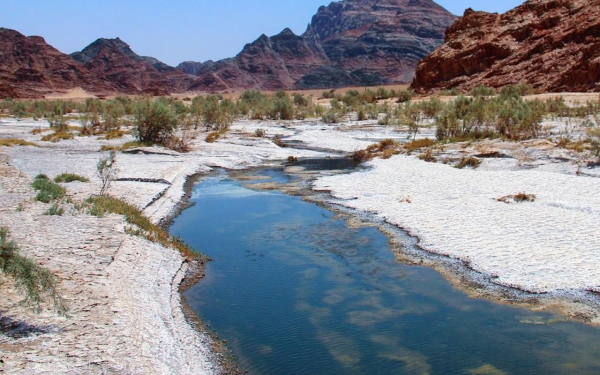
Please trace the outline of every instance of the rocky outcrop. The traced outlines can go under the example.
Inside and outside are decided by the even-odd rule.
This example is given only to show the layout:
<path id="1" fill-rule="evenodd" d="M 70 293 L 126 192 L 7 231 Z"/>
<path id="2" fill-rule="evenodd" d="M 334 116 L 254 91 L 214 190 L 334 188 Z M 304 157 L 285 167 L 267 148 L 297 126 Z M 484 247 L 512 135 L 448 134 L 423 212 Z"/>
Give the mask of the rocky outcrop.
<path id="1" fill-rule="evenodd" d="M 27 37 L 17 31 L 4 28 L 0 28 L 0 98 L 37 98 L 51 93 L 66 91 L 79 87 L 92 92 L 105 92 L 112 91 L 109 83 L 93 75 L 82 65 L 65 54 L 46 43 L 42 37 L 36 36 Z"/>
<path id="2" fill-rule="evenodd" d="M 82 64 L 98 78 L 110 82 L 116 92 L 130 94 L 142 94 L 167 95 L 171 92 L 178 92 L 187 90 L 193 79 L 188 75 L 151 57 L 140 56 L 131 50 L 130 46 L 118 38 L 112 39 L 102 39 L 97 40 L 81 51 L 70 54 L 74 59 Z"/>
<path id="3" fill-rule="evenodd" d="M 443 42 L 443 32 L 456 18 L 431 0 L 343 0 L 320 8 L 305 32 L 299 37 L 287 28 L 274 37 L 263 35 L 245 47 L 236 57 L 209 64 L 195 64 L 187 62 L 179 67 L 182 71 L 200 76 L 191 87 L 195 90 L 217 91 L 229 89 L 264 89 L 271 90 L 301 88 L 324 88 L 354 85 L 371 85 L 408 82 L 413 78 L 416 64 Z"/>
<path id="4" fill-rule="evenodd" d="M 479 84 L 497 87 L 524 82 L 541 91 L 551 92 L 578 91 L 600 91 L 600 0 L 530 0 L 503 15 L 475 11 L 468 9 L 461 18 L 446 31 L 445 43 L 419 64 L 412 88 L 419 92 L 429 92 L 442 89 L 455 88 L 465 91 Z"/>

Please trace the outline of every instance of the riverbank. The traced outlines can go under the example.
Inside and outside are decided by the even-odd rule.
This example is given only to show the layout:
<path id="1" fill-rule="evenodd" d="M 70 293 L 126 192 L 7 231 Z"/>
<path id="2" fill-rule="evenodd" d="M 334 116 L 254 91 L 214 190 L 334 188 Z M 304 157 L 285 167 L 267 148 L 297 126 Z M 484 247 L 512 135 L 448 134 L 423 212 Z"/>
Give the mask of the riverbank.
<path id="1" fill-rule="evenodd" d="M 4 119 L 0 124 L 0 137 L 24 139 L 38 146 L 2 147 L 0 153 L 2 163 L 0 177 L 2 225 L 8 228 L 23 254 L 49 269 L 59 280 L 60 293 L 66 300 L 70 309 L 68 317 L 61 317 L 46 309 L 39 313 L 18 304 L 23 297 L 14 290 L 12 281 L 2 276 L 0 311 L 3 327 L 0 337 L 0 370 L 12 374 L 75 373 L 180 374 L 210 374 L 235 373 L 222 354 L 221 344 L 205 333 L 195 330 L 201 326 L 186 318 L 179 289 L 190 265 L 178 252 L 127 233 L 123 217 L 115 215 L 99 218 L 76 209 L 74 205 L 99 192 L 101 182 L 96 175 L 96 163 L 108 153 L 99 151 L 102 146 L 114 146 L 132 140 L 131 136 L 109 141 L 96 137 L 81 137 L 56 143 L 40 141 L 41 135 L 31 133 L 35 129 L 49 129 L 45 121 L 23 120 Z M 227 144 L 208 145 L 199 139 L 195 152 L 181 154 L 158 148 L 141 148 L 132 153 L 117 153 L 118 179 L 112 183 L 109 193 L 139 207 L 156 224 L 166 223 L 181 208 L 191 176 L 209 172 L 213 167 L 242 168 L 263 163 L 267 156 L 282 160 L 289 154 L 269 141 L 257 139 L 257 142 L 246 142 L 252 152 L 245 153 L 243 145 Z M 34 176 L 43 172 L 51 178 L 64 172 L 75 173 L 89 178 L 91 182 L 72 182 L 64 185 L 69 200 L 60 204 L 66 211 L 61 215 L 46 215 L 49 205 L 35 201 L 31 183 Z M 305 155 L 317 154 L 306 150 Z"/>
<path id="2" fill-rule="evenodd" d="M 76 203 L 100 191 L 100 181 L 96 175 L 96 162 L 108 154 L 99 150 L 103 146 L 118 146 L 133 139 L 130 134 L 114 141 L 95 137 L 80 137 L 55 143 L 40 141 L 42 134 L 31 134 L 34 129 L 48 130 L 47 121 L 2 119 L 0 125 L 0 137 L 24 139 L 39 146 L 2 147 L 2 226 L 7 226 L 25 254 L 50 269 L 60 279 L 61 293 L 71 305 L 70 319 L 61 318 L 48 311 L 38 314 L 17 304 L 22 299 L 9 288 L 1 290 L 0 314 L 6 318 L 27 323 L 40 329 L 28 337 L 14 338 L 0 336 L 2 370 L 14 373 L 122 372 L 127 373 L 219 373 L 223 371 L 209 335 L 197 333 L 185 320 L 178 291 L 187 266 L 180 254 L 126 233 L 122 216 L 99 218 L 79 212 L 68 202 L 63 216 L 45 216 L 48 206 L 33 200 L 31 179 L 40 172 L 52 177 L 64 172 L 77 173 L 90 179 L 89 183 L 73 182 L 65 185 L 70 199 Z M 523 142 L 486 141 L 477 143 L 450 144 L 434 150 L 438 163 L 429 163 L 417 158 L 417 153 L 368 162 L 366 168 L 350 174 L 317 178 L 313 188 L 333 194 L 330 203 L 373 214 L 377 219 L 405 229 L 420 238 L 419 246 L 427 252 L 454 259 L 487 278 L 492 286 L 525 291 L 548 304 L 559 303 L 572 307 L 567 316 L 598 324 L 597 287 L 600 283 L 595 250 L 600 240 L 591 223 L 598 222 L 598 168 L 588 166 L 580 154 L 547 141 Z M 208 173 L 215 168 L 244 169 L 294 158 L 331 157 L 365 148 L 376 141 L 388 138 L 405 141 L 408 129 L 379 126 L 373 121 L 327 124 L 314 120 L 286 122 L 236 121 L 228 135 L 214 143 L 205 143 L 203 132 L 191 145 L 191 152 L 183 154 L 156 147 L 134 149 L 117 155 L 118 179 L 111 185 L 109 193 L 139 207 L 156 224 L 165 224 L 182 206 L 191 177 Z M 468 155 L 478 155 L 483 162 L 477 169 L 455 169 L 452 164 Z M 537 195 L 535 202 L 507 203 L 497 200 L 521 192 Z M 278 147 L 268 138 L 279 133 L 291 147 Z M 450 271 L 446 274 L 460 288 L 462 274 Z M 418 137 L 432 137 L 433 129 L 427 128 Z M 256 129 L 264 129 L 268 137 L 255 137 Z"/>

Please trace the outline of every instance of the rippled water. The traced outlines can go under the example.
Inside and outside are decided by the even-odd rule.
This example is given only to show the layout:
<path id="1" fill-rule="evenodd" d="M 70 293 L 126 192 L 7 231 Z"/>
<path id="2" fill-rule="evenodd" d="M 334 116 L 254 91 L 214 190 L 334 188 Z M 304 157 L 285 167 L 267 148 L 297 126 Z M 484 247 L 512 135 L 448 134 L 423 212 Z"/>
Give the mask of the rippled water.
<path id="1" fill-rule="evenodd" d="M 469 298 L 431 269 L 397 263 L 388 246 L 386 237 L 374 227 L 351 228 L 330 211 L 300 199 L 275 192 L 258 192 L 247 189 L 239 182 L 221 176 L 205 179 L 194 188 L 192 200 L 195 204 L 174 221 L 171 231 L 213 258 L 206 268 L 206 277 L 186 292 L 187 302 L 206 324 L 228 343 L 243 368 L 255 374 L 600 374 L 600 330 L 574 322 L 557 322 L 556 316 Z M 281 171 L 270 170 L 264 174 L 279 181 L 287 181 Z"/>

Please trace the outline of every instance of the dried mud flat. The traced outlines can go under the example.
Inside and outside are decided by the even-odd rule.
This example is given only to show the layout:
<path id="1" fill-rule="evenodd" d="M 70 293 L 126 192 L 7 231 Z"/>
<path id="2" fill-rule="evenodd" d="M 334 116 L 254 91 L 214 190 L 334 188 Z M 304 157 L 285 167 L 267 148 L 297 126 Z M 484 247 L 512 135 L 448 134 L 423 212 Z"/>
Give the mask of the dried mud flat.
<path id="1" fill-rule="evenodd" d="M 95 174 L 96 162 L 107 153 L 98 151 L 102 145 L 118 145 L 133 139 L 128 134 L 121 140 L 104 141 L 96 137 L 78 137 L 57 143 L 40 142 L 41 135 L 30 134 L 33 129 L 49 127 L 46 122 L 2 118 L 0 124 L 0 138 L 21 138 L 41 146 L 0 147 L 0 224 L 8 228 L 24 254 L 53 271 L 60 280 L 60 291 L 70 304 L 70 318 L 59 317 L 49 310 L 38 314 L 18 303 L 23 297 L 13 292 L 10 280 L 0 275 L 0 322 L 24 322 L 32 333 L 25 337 L 0 336 L 0 372 L 15 374 L 105 374 L 222 374 L 221 357 L 213 351 L 210 336 L 198 332 L 185 321 L 178 289 L 188 267 L 178 252 L 125 233 L 124 218 L 115 215 L 99 218 L 78 211 L 66 203 L 63 216 L 43 215 L 49 206 L 35 201 L 30 181 L 40 172 L 52 177 L 67 171 L 89 177 L 90 183 L 75 182 L 64 185 L 73 202 L 81 201 L 100 190 L 100 181 Z M 547 295 L 563 288 L 573 292 L 547 301 L 570 306 L 568 315 L 597 323 L 600 311 L 595 304 L 584 301 L 600 284 L 596 263 L 598 233 L 588 230 L 551 233 L 554 229 L 572 226 L 572 221 L 597 222 L 598 168 L 586 168 L 583 156 L 547 141 L 515 142 L 488 141 L 447 145 L 434 151 L 438 160 L 450 160 L 449 165 L 418 160 L 418 152 L 366 163 L 367 168 L 350 174 L 318 177 L 312 188 L 330 191 L 330 203 L 369 213 L 419 236 L 423 250 L 459 260 L 500 285 Z M 382 139 L 406 140 L 406 131 L 379 126 L 373 121 L 327 125 L 315 120 L 285 122 L 236 121 L 227 136 L 212 144 L 204 142 L 202 133 L 192 145 L 192 152 L 182 154 L 155 147 L 117 154 L 118 180 L 111 185 L 110 194 L 137 206 L 157 224 L 174 215 L 185 196 L 186 182 L 190 176 L 206 173 L 215 168 L 241 169 L 273 163 L 278 165 L 288 157 L 332 157 L 358 150 Z M 521 188 L 538 196 L 536 203 L 519 206 L 494 201 L 501 195 L 518 193 Z M 452 168 L 452 163 L 466 155 L 485 155 L 478 170 Z M 279 148 L 268 139 L 252 136 L 258 128 L 265 129 L 269 137 L 279 133 L 293 147 Z M 515 231 L 503 232 L 500 247 L 495 239 L 504 227 L 495 215 L 514 220 Z M 567 189 L 585 188 L 585 195 L 554 193 L 560 185 Z M 552 272 L 567 259 L 570 268 L 561 273 Z M 569 236 L 575 236 L 579 247 L 568 249 Z M 471 232 L 455 227 L 460 222 L 470 223 Z M 432 137 L 433 128 L 423 129 L 419 137 Z M 544 256 L 545 249 L 559 248 L 555 256 Z M 547 125 L 560 130 L 560 120 Z M 491 258 L 481 249 L 495 252 Z M 530 246 L 512 246 L 516 243 L 534 244 Z M 548 225 L 548 213 L 552 215 L 552 225 Z"/>

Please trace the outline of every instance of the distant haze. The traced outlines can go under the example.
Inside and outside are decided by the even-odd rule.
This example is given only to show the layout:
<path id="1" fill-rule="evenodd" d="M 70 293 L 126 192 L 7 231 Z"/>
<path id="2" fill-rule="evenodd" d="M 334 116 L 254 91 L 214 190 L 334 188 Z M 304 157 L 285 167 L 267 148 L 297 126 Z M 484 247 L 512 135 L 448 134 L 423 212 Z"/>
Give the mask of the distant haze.
<path id="1" fill-rule="evenodd" d="M 297 34 L 303 33 L 319 6 L 327 5 L 330 1 L 316 0 L 263 0 L 259 1 L 237 0 L 206 1 L 182 0 L 171 2 L 164 0 L 95 1 L 57 0 L 50 1 L 28 0 L 11 1 L 4 0 L 0 14 L 0 26 L 16 30 L 28 36 L 37 35 L 44 37 L 48 43 L 66 54 L 81 50 L 98 38 L 122 38 L 137 54 L 154 57 L 174 67 L 185 60 L 198 61 L 215 60 L 235 56 L 246 43 L 252 42 L 262 34 L 275 35 L 288 26 Z M 504 12 L 522 3 L 520 0 L 488 0 L 484 2 L 472 0 L 438 0 L 439 4 L 454 14 L 462 15 L 466 8 L 496 12 Z"/>

